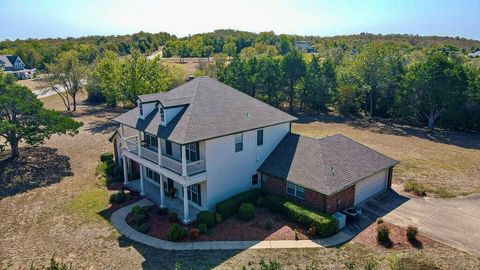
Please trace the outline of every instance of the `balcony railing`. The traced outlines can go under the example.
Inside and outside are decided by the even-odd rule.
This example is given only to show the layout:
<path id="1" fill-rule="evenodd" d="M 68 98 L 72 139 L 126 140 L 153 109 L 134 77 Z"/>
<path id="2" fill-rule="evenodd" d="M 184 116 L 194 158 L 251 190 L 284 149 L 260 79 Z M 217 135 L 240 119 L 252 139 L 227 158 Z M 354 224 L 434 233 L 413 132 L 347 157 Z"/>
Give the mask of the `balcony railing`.
<path id="1" fill-rule="evenodd" d="M 158 152 L 152 150 L 144 147 L 142 147 L 141 150 L 141 157 L 151 161 L 157 164 L 158 164 Z"/>
<path id="2" fill-rule="evenodd" d="M 138 155 L 138 147 L 137 136 L 134 136 L 130 137 L 126 137 L 124 141 L 125 142 L 125 146 L 124 147 L 127 151 Z"/>
<path id="3" fill-rule="evenodd" d="M 176 174 L 182 175 L 182 163 L 174 159 L 164 155 L 162 155 L 161 158 L 161 166 L 166 168 L 172 171 L 178 173 Z M 188 168 L 188 165 L 187 166 Z"/>
<path id="4" fill-rule="evenodd" d="M 172 158 L 166 155 L 162 154 L 161 157 L 161 166 L 182 176 L 182 162 Z M 204 172 L 206 168 L 205 164 L 205 160 L 199 160 L 194 162 L 187 161 L 187 175 L 193 175 L 199 173 Z M 138 136 L 132 136 L 124 139 L 125 144 L 124 149 L 133 154 L 138 155 Z M 158 164 L 158 152 L 142 146 L 141 149 L 141 157 L 154 163 Z"/>

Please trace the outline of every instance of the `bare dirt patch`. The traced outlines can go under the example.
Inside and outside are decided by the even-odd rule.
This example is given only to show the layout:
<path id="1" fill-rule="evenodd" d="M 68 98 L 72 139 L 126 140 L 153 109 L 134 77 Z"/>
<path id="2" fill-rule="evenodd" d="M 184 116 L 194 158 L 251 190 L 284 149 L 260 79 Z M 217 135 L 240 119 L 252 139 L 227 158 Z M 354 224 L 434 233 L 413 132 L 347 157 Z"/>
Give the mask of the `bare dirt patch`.
<path id="1" fill-rule="evenodd" d="M 470 194 L 480 192 L 480 162 L 480 134 L 475 134 L 441 130 L 431 134 L 425 129 L 377 121 L 347 120 L 336 116 L 308 117 L 300 116 L 300 122 L 292 125 L 293 132 L 312 137 L 319 138 L 340 133 L 349 137 L 399 161 L 394 171 L 393 182 L 400 185 L 409 180 L 417 181 L 426 187 L 428 193 L 444 197 Z"/>

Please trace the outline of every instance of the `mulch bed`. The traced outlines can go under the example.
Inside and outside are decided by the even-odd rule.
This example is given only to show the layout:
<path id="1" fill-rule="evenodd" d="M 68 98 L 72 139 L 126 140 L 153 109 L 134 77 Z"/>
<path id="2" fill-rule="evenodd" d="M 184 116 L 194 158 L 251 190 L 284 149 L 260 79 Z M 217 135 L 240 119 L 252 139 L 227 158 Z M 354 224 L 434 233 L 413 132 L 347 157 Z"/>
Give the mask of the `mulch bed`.
<path id="1" fill-rule="evenodd" d="M 377 236 L 377 223 L 374 223 L 367 228 L 355 237 L 353 241 L 364 244 L 364 245 L 378 249 L 394 249 L 398 250 L 405 249 L 421 249 L 425 246 L 433 244 L 433 240 L 419 234 L 417 235 L 416 240 L 412 242 L 408 241 L 406 234 L 407 230 L 389 223 L 383 222 L 389 229 L 389 233 L 390 241 L 385 243 L 379 243 L 376 238 Z"/>
<path id="2" fill-rule="evenodd" d="M 307 235 L 306 230 L 295 224 L 279 214 L 273 213 L 264 208 L 256 208 L 255 217 L 252 221 L 244 221 L 234 216 L 218 224 L 206 234 L 202 235 L 194 241 L 237 241 L 260 240 L 303 240 L 310 239 Z M 162 239 L 168 240 L 168 229 L 173 223 L 169 222 L 168 214 L 160 215 L 158 213 L 159 208 L 155 206 L 150 209 L 148 222 L 151 228 L 146 235 Z M 272 219 L 272 230 L 265 229 L 265 223 L 268 218 Z M 186 227 L 180 223 L 176 223 L 188 229 L 193 228 L 197 228 L 198 224 L 193 223 Z M 131 212 L 126 219 L 127 221 L 131 219 Z M 184 241 L 193 241 L 187 237 Z M 295 236 L 295 228 L 297 231 L 297 239 Z"/>
<path id="3" fill-rule="evenodd" d="M 141 200 L 143 197 L 139 195 L 139 193 L 135 191 L 132 191 L 125 189 L 126 200 L 124 202 L 120 203 L 109 204 L 109 209 L 108 207 L 105 211 L 105 215 L 108 217 L 114 212 L 119 209 L 123 207 L 131 204 Z M 112 192 L 109 192 L 110 195 L 116 192 L 116 191 Z M 121 182 L 120 185 L 121 183 L 123 187 L 123 185 Z M 110 188 L 107 189 L 111 190 Z M 120 190 L 120 188 L 117 189 Z"/>

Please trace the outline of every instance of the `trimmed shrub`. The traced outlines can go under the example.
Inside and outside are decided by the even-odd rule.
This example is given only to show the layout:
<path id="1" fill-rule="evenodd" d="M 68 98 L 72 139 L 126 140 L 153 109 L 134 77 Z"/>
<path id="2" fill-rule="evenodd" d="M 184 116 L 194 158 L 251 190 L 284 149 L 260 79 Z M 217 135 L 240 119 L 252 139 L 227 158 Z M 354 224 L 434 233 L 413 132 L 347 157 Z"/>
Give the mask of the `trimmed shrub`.
<path id="1" fill-rule="evenodd" d="M 200 233 L 199 229 L 195 228 L 191 228 L 188 232 L 188 235 L 191 240 L 195 240 L 198 239 Z"/>
<path id="2" fill-rule="evenodd" d="M 335 220 L 329 215 L 305 208 L 302 206 L 296 204 L 281 196 L 272 195 L 267 197 L 267 206 L 273 211 L 284 215 L 291 220 L 299 223 L 306 228 L 315 227 L 317 231 L 317 235 L 321 237 L 327 237 L 335 234 L 338 230 Z"/>
<path id="3" fill-rule="evenodd" d="M 412 242 L 416 240 L 416 237 L 418 233 L 418 231 L 417 227 L 413 226 L 411 226 L 411 225 L 407 227 L 407 232 L 406 234 L 408 241 Z"/>
<path id="4" fill-rule="evenodd" d="M 145 214 L 137 214 L 139 215 L 134 215 L 134 220 L 135 224 L 139 226 L 147 222 L 148 218 L 149 217 Z"/>
<path id="5" fill-rule="evenodd" d="M 390 240 L 389 235 L 389 231 L 388 227 L 384 224 L 381 224 L 377 226 L 377 241 L 383 243 L 387 242 Z"/>
<path id="6" fill-rule="evenodd" d="M 111 152 L 105 152 L 100 155 L 100 161 L 103 162 L 107 163 L 112 162 L 113 162 L 113 153 Z"/>
<path id="7" fill-rule="evenodd" d="M 265 229 L 270 230 L 272 230 L 273 226 L 273 222 L 271 218 L 267 218 L 266 221 L 265 225 Z"/>
<path id="8" fill-rule="evenodd" d="M 179 218 L 178 220 L 178 216 L 177 213 L 173 212 L 169 212 L 168 214 L 169 220 L 169 222 L 173 223 L 178 222 Z"/>
<path id="9" fill-rule="evenodd" d="M 377 218 L 376 222 L 377 224 L 381 224 L 385 222 L 384 221 L 382 218 Z"/>
<path id="10" fill-rule="evenodd" d="M 223 219 L 226 219 L 237 214 L 238 211 L 241 204 L 245 203 L 249 203 L 254 204 L 262 194 L 262 191 L 259 189 L 253 189 L 241 193 L 234 196 L 226 200 L 216 204 L 216 211 L 220 214 Z"/>
<path id="11" fill-rule="evenodd" d="M 197 214 L 197 222 L 201 224 L 206 224 L 208 228 L 213 228 L 215 225 L 215 219 L 214 214 L 208 211 L 202 211 Z"/>
<path id="12" fill-rule="evenodd" d="M 111 194 L 109 200 L 110 203 L 113 204 L 117 204 L 125 202 L 126 198 L 126 196 L 123 190 L 120 190 L 119 192 Z"/>
<path id="13" fill-rule="evenodd" d="M 109 163 L 106 163 L 107 165 L 105 172 L 108 176 L 112 176 L 113 174 L 113 172 L 115 168 L 117 165 L 113 162 Z"/>
<path id="14" fill-rule="evenodd" d="M 148 223 L 144 223 L 139 226 L 138 227 L 138 231 L 140 231 L 142 233 L 147 233 L 150 229 L 150 225 Z"/>
<path id="15" fill-rule="evenodd" d="M 220 224 L 222 221 L 222 216 L 218 213 L 214 213 L 215 218 L 215 222 L 216 224 Z"/>
<path id="16" fill-rule="evenodd" d="M 266 199 L 263 197 L 259 197 L 256 203 L 256 204 L 258 207 L 262 207 L 266 205 Z"/>
<path id="17" fill-rule="evenodd" d="M 247 221 L 253 219 L 255 216 L 255 207 L 250 203 L 244 203 L 240 205 L 239 212 L 238 211 L 239 216 L 242 220 Z"/>
<path id="18" fill-rule="evenodd" d="M 200 233 L 202 234 L 206 234 L 208 232 L 207 225 L 202 223 L 203 224 L 199 224 L 198 228 Z"/>
<path id="19" fill-rule="evenodd" d="M 117 163 L 116 165 L 113 169 L 112 176 L 119 178 L 123 177 L 123 171 L 122 167 L 120 167 Z"/>
<path id="20" fill-rule="evenodd" d="M 132 207 L 132 211 L 133 215 L 139 215 L 144 214 L 146 215 L 148 213 L 149 209 L 149 207 L 140 207 L 139 205 L 135 205 Z"/>
<path id="21" fill-rule="evenodd" d="M 168 232 L 168 240 L 171 241 L 179 241 L 185 238 L 186 234 L 186 229 L 183 228 L 177 224 L 173 224 L 169 227 Z"/>

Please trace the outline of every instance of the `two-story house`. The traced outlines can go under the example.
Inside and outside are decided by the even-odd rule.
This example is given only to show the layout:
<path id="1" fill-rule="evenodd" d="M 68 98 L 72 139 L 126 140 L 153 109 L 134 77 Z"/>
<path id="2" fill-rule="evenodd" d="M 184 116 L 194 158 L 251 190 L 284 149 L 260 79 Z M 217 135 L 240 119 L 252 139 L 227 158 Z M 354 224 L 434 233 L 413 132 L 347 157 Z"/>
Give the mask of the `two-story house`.
<path id="1" fill-rule="evenodd" d="M 0 70 L 4 71 L 6 73 L 10 73 L 14 75 L 19 79 L 27 79 L 32 78 L 35 71 L 34 69 L 26 69 L 24 62 L 22 61 L 20 57 L 13 55 L 0 55 Z"/>
<path id="2" fill-rule="evenodd" d="M 194 220 L 199 210 L 214 210 L 216 203 L 249 189 L 263 186 L 271 192 L 279 192 L 298 200 L 305 200 L 307 204 L 319 207 L 321 211 L 330 212 L 338 208 L 327 208 L 328 198 L 347 196 L 341 206 L 353 205 L 355 182 L 381 171 L 377 181 L 381 182 L 374 193 L 386 189 L 391 178 L 391 168 L 395 165 L 394 161 L 343 136 L 330 148 L 311 146 L 320 141 L 291 134 L 291 122 L 298 119 L 209 77 L 199 77 L 167 92 L 138 96 L 137 107 L 115 118 L 120 126 L 112 138 L 116 160 L 121 164 L 124 170 L 125 185 L 135 189 L 160 205 L 179 212 L 185 223 Z M 343 147 L 346 139 L 347 148 L 352 148 L 354 155 L 342 163 L 337 161 L 327 164 L 321 151 Z M 345 166 L 346 168 L 337 167 L 337 177 L 327 177 L 318 171 L 326 167 L 331 172 L 331 166 Z M 322 189 L 315 186 L 325 186 L 328 181 L 338 181 L 339 177 L 347 177 L 334 189 Z M 346 174 L 356 159 L 367 159 L 357 163 L 356 174 Z M 367 169 L 361 168 L 365 162 L 371 162 Z M 343 189 L 348 189 L 345 195 L 338 195 Z M 311 190 L 319 196 L 312 196 L 307 190 Z M 276 164 L 282 169 L 275 168 Z"/>

